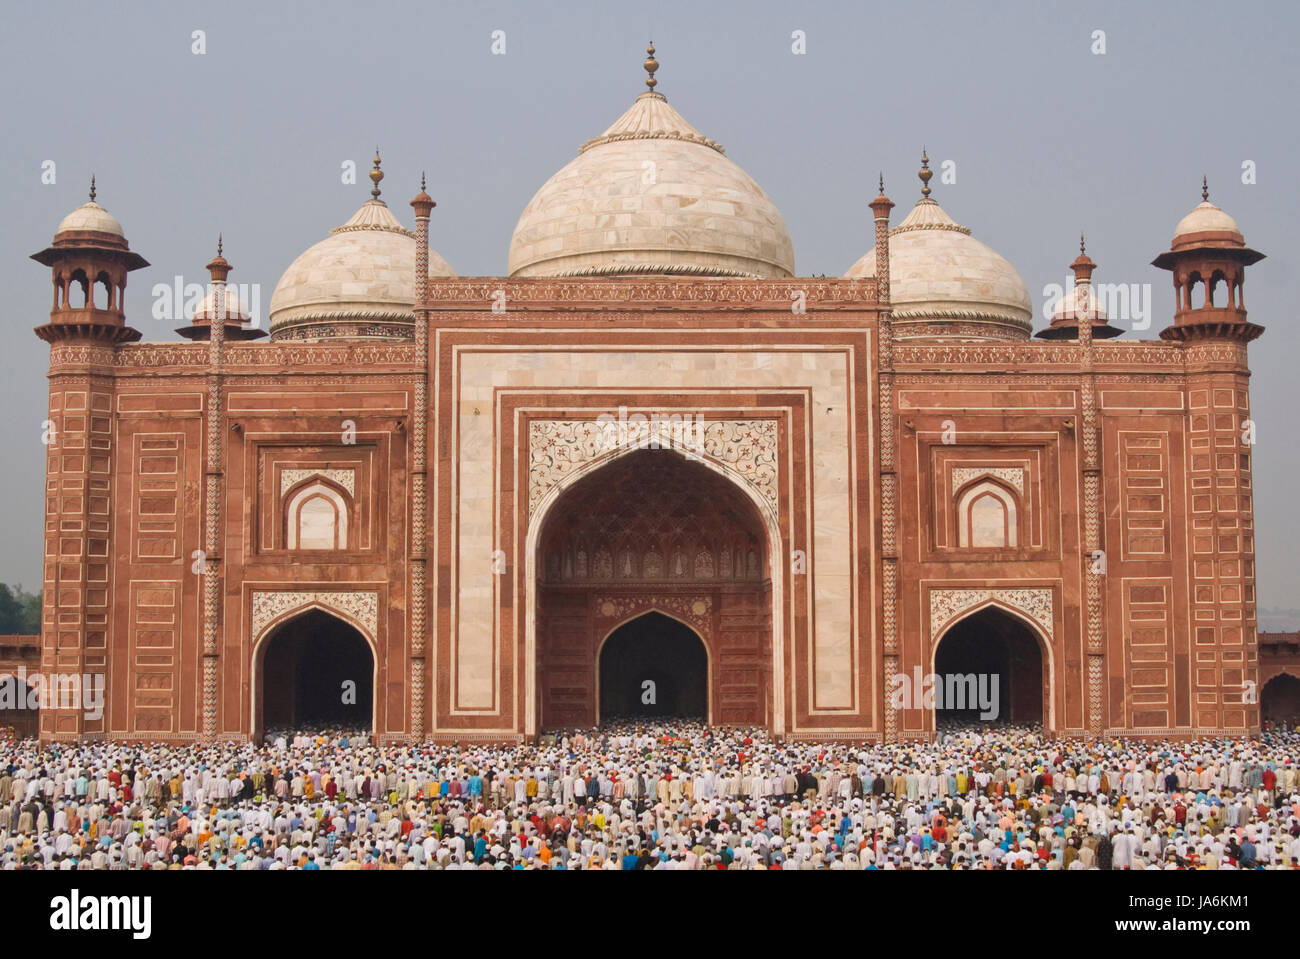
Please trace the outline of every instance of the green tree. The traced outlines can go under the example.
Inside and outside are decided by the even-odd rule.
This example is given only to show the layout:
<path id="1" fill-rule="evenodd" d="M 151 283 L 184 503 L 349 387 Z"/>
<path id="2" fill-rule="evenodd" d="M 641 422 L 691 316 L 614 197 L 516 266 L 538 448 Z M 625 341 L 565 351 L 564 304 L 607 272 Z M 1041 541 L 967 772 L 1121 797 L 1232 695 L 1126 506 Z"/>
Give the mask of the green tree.
<path id="1" fill-rule="evenodd" d="M 39 592 L 34 594 L 25 592 L 20 585 L 12 587 L 6 584 L 0 583 L 0 634 L 17 634 L 32 635 L 40 633 L 41 623 L 41 601 Z"/>

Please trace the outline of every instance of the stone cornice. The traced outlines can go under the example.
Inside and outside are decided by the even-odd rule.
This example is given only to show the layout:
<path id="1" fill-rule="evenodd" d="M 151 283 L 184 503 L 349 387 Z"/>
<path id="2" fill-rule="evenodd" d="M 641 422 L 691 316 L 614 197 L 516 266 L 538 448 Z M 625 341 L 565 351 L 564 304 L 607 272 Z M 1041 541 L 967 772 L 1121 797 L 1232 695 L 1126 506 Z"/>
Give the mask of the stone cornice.
<path id="1" fill-rule="evenodd" d="M 1082 369 L 1083 349 L 1077 342 L 1057 343 L 1029 341 L 1018 343 L 901 343 L 895 346 L 895 366 L 900 369 L 920 367 L 948 372 L 954 366 L 972 367 L 987 366 L 1000 368 L 1045 367 L 1055 366 L 1074 371 Z M 1094 344 L 1094 369 L 1100 372 L 1108 370 L 1141 370 L 1164 369 L 1170 373 L 1182 373 L 1188 360 L 1187 348 L 1160 342 L 1130 341 L 1110 344 Z M 1231 350 L 1221 348 L 1222 362 L 1232 362 Z"/>
<path id="2" fill-rule="evenodd" d="M 290 373 L 332 371 L 363 375 L 381 367 L 386 372 L 403 369 L 420 370 L 422 365 L 418 349 L 413 343 L 380 341 L 337 343 L 246 343 L 227 345 L 222 352 L 223 373 L 237 375 L 247 372 L 257 373 L 272 370 Z M 170 370 L 189 373 L 206 373 L 208 364 L 208 343 L 161 344 L 141 343 L 111 349 L 97 346 L 57 344 L 51 350 L 51 372 L 79 372 L 88 367 L 100 367 L 105 373 Z"/>
<path id="3" fill-rule="evenodd" d="M 624 276 L 620 277 L 544 278 L 431 278 L 429 285 L 429 308 L 434 311 L 472 310 L 484 311 L 503 298 L 507 312 L 524 310 L 550 311 L 559 303 L 571 310 L 605 311 L 614 308 L 735 310 L 773 309 L 789 312 L 798 295 L 802 295 L 809 311 L 829 309 L 877 309 L 875 280 L 871 279 L 803 278 L 768 279 Z"/>

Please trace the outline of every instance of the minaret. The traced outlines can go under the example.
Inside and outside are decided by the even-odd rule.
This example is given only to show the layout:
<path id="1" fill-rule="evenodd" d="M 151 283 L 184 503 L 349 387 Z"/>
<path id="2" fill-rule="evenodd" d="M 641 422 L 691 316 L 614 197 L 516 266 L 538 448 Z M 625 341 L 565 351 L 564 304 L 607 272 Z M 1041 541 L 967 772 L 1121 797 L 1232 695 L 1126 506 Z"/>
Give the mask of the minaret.
<path id="1" fill-rule="evenodd" d="M 36 334 L 50 344 L 49 410 L 44 432 L 47 453 L 44 560 L 42 579 L 42 671 L 47 675 L 99 676 L 105 680 L 105 714 L 89 720 L 81 708 L 41 709 L 40 739 L 103 738 L 109 729 L 113 693 L 108 687 L 108 651 L 112 648 L 109 563 L 113 554 L 112 515 L 116 397 L 114 363 L 117 345 L 141 339 L 141 334 L 125 324 L 124 294 L 128 273 L 149 264 L 130 249 L 120 223 L 97 202 L 93 177 L 89 200 L 62 219 L 50 246 L 31 257 L 51 269 L 54 290 L 49 322 L 36 328 Z"/>
<path id="2" fill-rule="evenodd" d="M 225 443 L 223 432 L 225 409 L 222 377 L 228 314 L 227 280 L 231 267 L 222 254 L 222 240 L 219 235 L 216 257 L 208 264 L 211 288 L 199 313 L 207 315 L 208 354 L 207 399 L 204 408 L 206 438 L 203 559 L 200 568 L 203 602 L 202 614 L 203 630 L 201 691 L 201 735 L 207 743 L 216 739 L 220 689 L 219 661 L 222 633 L 221 599 L 224 564 L 223 556 L 224 456 Z"/>
<path id="3" fill-rule="evenodd" d="M 897 615 L 898 579 L 897 516 L 897 427 L 894 407 L 892 310 L 890 296 L 889 216 L 894 204 L 883 191 L 883 172 L 880 176 L 878 194 L 871 202 L 875 231 L 876 271 L 876 296 L 878 311 L 879 411 L 881 509 L 883 517 L 881 539 L 883 600 L 882 623 L 884 654 L 884 684 L 880 698 L 886 740 L 894 740 L 898 730 L 898 712 L 891 707 L 889 694 L 898 666 L 898 630 Z"/>
<path id="4" fill-rule="evenodd" d="M 1187 697 L 1183 715 L 1175 712 L 1176 725 L 1259 729 L 1259 706 L 1249 684 L 1258 682 L 1257 626 L 1252 464 L 1254 425 L 1250 415 L 1247 346 L 1264 328 L 1248 321 L 1244 301 L 1244 269 L 1265 257 L 1247 246 L 1235 220 L 1208 200 L 1208 186 L 1203 178 L 1202 201 L 1178 224 L 1170 249 L 1152 262 L 1172 273 L 1176 296 L 1174 323 L 1160 332 L 1163 339 L 1182 342 L 1187 383 L 1186 437 L 1191 500 L 1187 536 L 1199 555 L 1190 612 L 1195 634 L 1196 671 L 1218 677 L 1214 689 L 1197 685 L 1177 692 Z"/>
<path id="5" fill-rule="evenodd" d="M 429 346 L 428 269 L 428 239 L 430 212 L 437 205 L 425 191 L 425 179 L 422 173 L 420 191 L 411 202 L 416 217 L 416 261 L 415 344 L 422 372 L 415 385 L 411 485 L 412 508 L 409 615 L 409 642 L 411 697 L 410 735 L 418 742 L 426 736 L 426 641 L 428 632 L 427 559 L 428 470 L 427 461 L 428 387 L 434 374 Z"/>

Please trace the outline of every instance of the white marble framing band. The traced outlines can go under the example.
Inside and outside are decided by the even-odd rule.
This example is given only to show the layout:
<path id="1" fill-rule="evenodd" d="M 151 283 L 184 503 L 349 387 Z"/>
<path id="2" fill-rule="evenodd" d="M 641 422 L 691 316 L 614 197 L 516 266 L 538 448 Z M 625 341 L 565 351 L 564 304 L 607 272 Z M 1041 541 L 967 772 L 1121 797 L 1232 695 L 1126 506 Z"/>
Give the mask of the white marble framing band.
<path id="1" fill-rule="evenodd" d="M 452 716 L 500 711 L 501 661 L 500 577 L 491 574 L 505 484 L 518 493 L 529 532 L 505 560 L 516 576 L 525 608 L 523 726 L 527 732 L 536 719 L 535 637 L 527 623 L 536 597 L 531 594 L 536 533 L 558 493 L 623 450 L 616 449 L 587 460 L 544 493 L 530 514 L 531 426 L 525 426 L 513 466 L 497 461 L 498 440 L 506 431 L 500 399 L 513 393 L 565 393 L 567 416 L 537 418 L 596 421 L 603 415 L 619 418 L 618 405 L 608 406 L 610 392 L 634 401 L 648 392 L 682 396 L 664 405 L 671 412 L 719 416 L 718 423 L 746 416 L 745 429 L 781 418 L 768 406 L 693 406 L 692 394 L 740 393 L 747 397 L 772 389 L 806 394 L 807 411 L 818 427 L 804 439 L 809 476 L 803 506 L 815 519 L 794 543 L 783 542 L 772 496 L 724 456 L 718 459 L 669 442 L 681 454 L 726 475 L 745 490 L 769 525 L 775 590 L 791 547 L 807 550 L 807 611 L 788 609 L 774 591 L 773 610 L 786 610 L 780 635 L 793 635 L 794 616 L 805 613 L 808 624 L 806 687 L 812 714 L 858 708 L 860 657 L 868 653 L 853 632 L 858 619 L 856 573 L 848 543 L 857 528 L 858 453 L 854 435 L 859 397 L 854 388 L 855 349 L 871 346 L 863 330 L 826 327 L 819 332 L 862 334 L 862 344 L 734 342 L 664 346 L 637 342 L 584 347 L 549 341 L 556 330 L 534 343 L 453 345 L 450 375 L 455 395 L 448 411 L 455 467 L 444 480 L 451 486 L 450 662 L 435 664 L 452 675 L 453 700 L 445 711 Z M 778 487 L 790 480 L 789 446 L 782 446 Z M 753 438 L 735 438 L 735 447 L 755 446 Z M 586 393 L 603 398 L 583 409 Z M 653 371 L 652 383 L 637 378 L 646 371 Z"/>

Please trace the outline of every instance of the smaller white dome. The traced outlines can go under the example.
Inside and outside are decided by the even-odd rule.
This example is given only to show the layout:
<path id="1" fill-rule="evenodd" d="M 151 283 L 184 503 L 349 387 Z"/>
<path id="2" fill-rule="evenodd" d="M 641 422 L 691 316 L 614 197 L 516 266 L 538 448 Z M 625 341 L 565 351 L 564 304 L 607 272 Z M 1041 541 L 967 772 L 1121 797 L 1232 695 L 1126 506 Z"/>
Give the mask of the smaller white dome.
<path id="1" fill-rule="evenodd" d="M 291 328 L 308 328 L 312 335 L 348 335 L 345 324 L 352 322 L 394 323 L 412 328 L 415 299 L 416 234 L 403 227 L 384 202 L 371 198 L 346 223 L 333 229 L 330 235 L 305 251 L 284 271 L 272 295 L 269 308 L 270 328 L 273 336 Z M 428 270 L 430 277 L 455 277 L 455 273 L 440 255 L 430 248 Z"/>
<path id="2" fill-rule="evenodd" d="M 1090 283 L 1077 284 L 1066 292 L 1055 304 L 1052 315 L 1053 320 L 1069 319 L 1074 320 L 1107 320 L 1106 313 L 1097 299 Z"/>
<path id="3" fill-rule="evenodd" d="M 249 313 L 239 299 L 236 286 L 227 286 L 225 297 L 226 319 L 238 322 L 246 322 L 249 318 Z M 217 298 L 215 289 L 210 289 L 190 320 L 196 317 L 215 317 L 217 312 Z"/>
<path id="4" fill-rule="evenodd" d="M 1205 200 L 1199 204 L 1178 223 L 1174 235 L 1175 242 L 1181 238 L 1193 234 L 1210 232 L 1235 234 L 1240 238 L 1241 232 L 1236 221 L 1219 207 Z"/>
<path id="5" fill-rule="evenodd" d="M 954 222 L 933 198 L 923 197 L 900 224 L 889 231 L 890 261 L 890 300 L 899 337 L 937 335 L 966 337 L 1027 338 L 1032 328 L 1032 307 L 1028 290 L 1015 268 L 994 250 L 971 236 L 969 229 Z M 876 256 L 874 246 L 844 274 L 846 279 L 876 277 Z"/>
<path id="6" fill-rule="evenodd" d="M 59 225 L 55 235 L 70 231 L 91 231 L 109 234 L 124 239 L 124 231 L 119 221 L 100 205 L 92 200 L 83 204 L 64 217 Z"/>

